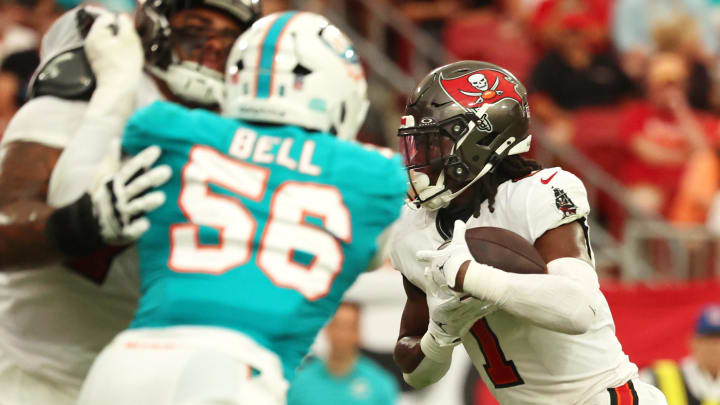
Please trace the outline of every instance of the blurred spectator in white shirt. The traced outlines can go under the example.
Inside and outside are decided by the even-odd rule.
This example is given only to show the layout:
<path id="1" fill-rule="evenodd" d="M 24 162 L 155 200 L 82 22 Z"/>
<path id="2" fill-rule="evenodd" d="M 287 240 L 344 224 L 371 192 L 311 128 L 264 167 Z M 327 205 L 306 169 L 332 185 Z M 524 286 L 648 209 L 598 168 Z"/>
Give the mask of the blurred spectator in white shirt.
<path id="1" fill-rule="evenodd" d="M 616 0 L 613 16 L 613 42 L 623 58 L 623 64 L 627 72 L 631 77 L 638 78 L 643 74 L 646 57 L 654 52 L 656 47 L 653 40 L 654 31 L 660 26 L 680 20 L 684 21 L 688 33 L 692 32 L 696 37 L 693 41 L 698 44 L 698 56 L 708 60 L 711 55 L 717 55 L 718 47 L 718 38 L 712 22 L 712 8 L 708 0 Z"/>

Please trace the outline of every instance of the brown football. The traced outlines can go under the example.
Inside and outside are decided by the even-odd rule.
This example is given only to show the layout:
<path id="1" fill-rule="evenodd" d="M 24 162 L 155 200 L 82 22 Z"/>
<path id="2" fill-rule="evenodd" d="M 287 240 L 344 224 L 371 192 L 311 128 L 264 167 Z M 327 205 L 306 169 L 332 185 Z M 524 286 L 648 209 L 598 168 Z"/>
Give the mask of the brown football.
<path id="1" fill-rule="evenodd" d="M 523 274 L 538 274 L 547 273 L 546 264 L 534 246 L 518 234 L 505 229 L 494 227 L 477 227 L 466 230 L 466 240 L 471 253 L 477 262 L 489 265 L 508 272 Z"/>

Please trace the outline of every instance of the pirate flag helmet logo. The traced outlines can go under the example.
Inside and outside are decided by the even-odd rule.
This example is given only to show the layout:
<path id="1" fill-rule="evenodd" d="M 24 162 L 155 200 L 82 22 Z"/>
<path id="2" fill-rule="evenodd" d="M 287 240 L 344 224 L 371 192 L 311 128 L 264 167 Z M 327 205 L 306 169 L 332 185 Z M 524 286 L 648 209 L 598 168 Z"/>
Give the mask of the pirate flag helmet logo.
<path id="1" fill-rule="evenodd" d="M 523 98 L 515 87 L 520 83 L 515 79 L 506 75 L 506 73 L 492 69 L 484 69 L 467 73 L 461 76 L 449 79 L 440 75 L 440 82 L 442 87 L 449 96 L 461 105 L 467 108 L 478 108 L 486 103 L 493 104 L 504 99 L 511 99 L 516 101 L 522 105 Z"/>
<path id="2" fill-rule="evenodd" d="M 409 98 L 399 131 L 400 146 L 413 187 L 413 197 L 417 204 L 433 209 L 441 208 L 484 175 L 492 170 L 505 156 L 527 152 L 530 146 L 529 123 L 529 111 L 525 87 L 508 71 L 490 63 L 476 61 L 460 61 L 435 69 L 422 80 Z"/>

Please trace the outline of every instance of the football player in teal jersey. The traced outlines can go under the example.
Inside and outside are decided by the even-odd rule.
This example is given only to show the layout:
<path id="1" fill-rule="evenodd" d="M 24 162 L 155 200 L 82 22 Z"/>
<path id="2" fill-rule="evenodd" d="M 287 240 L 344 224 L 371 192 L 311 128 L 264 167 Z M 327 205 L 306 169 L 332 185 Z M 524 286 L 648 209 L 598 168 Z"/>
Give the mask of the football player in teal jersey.
<path id="1" fill-rule="evenodd" d="M 351 43 L 344 34 L 320 15 L 302 12 L 275 13 L 260 20 L 238 39 L 228 59 L 223 117 L 207 111 L 195 110 L 160 101 L 133 115 L 123 138 L 123 150 L 131 156 L 151 145 L 159 145 L 164 152 L 158 162 L 173 168 L 172 178 L 160 188 L 167 197 L 166 203 L 148 215 L 151 226 L 138 242 L 142 297 L 131 327 L 120 335 L 99 355 L 85 383 L 79 404 L 254 404 L 284 404 L 287 384 L 318 332 L 336 310 L 345 291 L 362 272 L 378 265 L 382 255 L 384 234 L 399 215 L 408 186 L 401 159 L 390 152 L 366 147 L 352 141 L 367 111 L 366 80 Z"/>

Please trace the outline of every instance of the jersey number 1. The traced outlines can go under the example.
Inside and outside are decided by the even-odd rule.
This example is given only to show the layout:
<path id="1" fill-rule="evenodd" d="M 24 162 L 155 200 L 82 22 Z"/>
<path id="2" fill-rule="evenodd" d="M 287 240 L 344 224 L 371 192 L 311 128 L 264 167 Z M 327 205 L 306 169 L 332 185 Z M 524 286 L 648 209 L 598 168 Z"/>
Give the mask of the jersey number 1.
<path id="1" fill-rule="evenodd" d="M 506 388 L 524 384 L 523 380 L 519 374 L 512 360 L 507 360 L 500 346 L 496 335 L 490 328 L 485 318 L 482 318 L 473 325 L 471 332 L 477 341 L 482 352 L 485 358 L 485 369 L 490 379 L 496 388 Z"/>
<path id="2" fill-rule="evenodd" d="M 189 223 L 172 225 L 170 232 L 171 244 L 169 266 L 175 272 L 221 274 L 248 262 L 252 255 L 253 241 L 257 228 L 257 220 L 237 198 L 213 192 L 210 185 L 215 185 L 253 201 L 262 201 L 270 175 L 269 169 L 229 158 L 213 149 L 203 146 L 195 146 L 190 153 L 190 159 L 183 169 L 179 206 Z M 268 218 L 257 252 L 257 265 L 275 285 L 296 290 L 311 301 L 326 296 L 335 277 L 342 269 L 344 254 L 338 239 L 349 243 L 352 237 L 350 215 L 339 191 L 334 187 L 326 185 L 286 181 L 277 188 L 272 196 Z M 219 232 L 218 243 L 213 245 L 201 244 L 199 240 L 200 225 L 213 228 Z M 312 260 L 306 264 L 294 260 L 296 250 L 312 254 Z M 307 222 L 308 216 L 322 221 L 322 228 Z"/>

